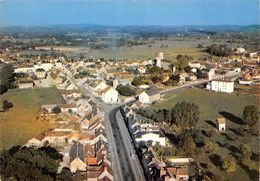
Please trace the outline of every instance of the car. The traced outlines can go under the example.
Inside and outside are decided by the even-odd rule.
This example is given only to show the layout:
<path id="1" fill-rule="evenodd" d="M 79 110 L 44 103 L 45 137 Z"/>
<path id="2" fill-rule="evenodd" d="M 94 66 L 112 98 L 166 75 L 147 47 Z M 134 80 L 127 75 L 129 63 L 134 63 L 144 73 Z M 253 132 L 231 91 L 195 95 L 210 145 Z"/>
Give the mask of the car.
<path id="1" fill-rule="evenodd" d="M 134 155 L 131 151 L 130 155 L 133 159 L 134 157 Z"/>

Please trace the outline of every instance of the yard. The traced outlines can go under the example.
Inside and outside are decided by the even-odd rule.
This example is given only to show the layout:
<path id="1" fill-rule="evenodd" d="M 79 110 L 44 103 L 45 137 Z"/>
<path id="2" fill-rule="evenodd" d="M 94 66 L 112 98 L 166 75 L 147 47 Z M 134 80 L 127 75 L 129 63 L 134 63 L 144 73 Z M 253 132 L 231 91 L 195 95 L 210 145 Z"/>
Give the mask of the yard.
<path id="1" fill-rule="evenodd" d="M 10 90 L 6 93 L 1 96 L 1 102 L 7 100 L 13 103 L 13 108 L 6 112 L 0 112 L 0 149 L 6 148 L 7 149 L 14 145 L 23 144 L 31 138 L 42 131 L 51 126 L 51 124 L 43 122 L 32 121 L 33 118 L 36 117 L 41 105 L 43 104 L 64 103 L 64 101 L 59 92 L 56 88 L 52 87 L 50 88 L 39 88 L 19 90 Z"/>
<path id="2" fill-rule="evenodd" d="M 257 105 L 258 98 L 248 95 L 242 95 L 238 96 L 235 94 L 224 94 L 205 91 L 195 88 L 190 88 L 176 93 L 172 93 L 164 96 L 165 100 L 155 104 L 151 108 L 155 110 L 165 108 L 173 107 L 177 102 L 186 101 L 196 103 L 200 109 L 200 120 L 197 126 L 198 129 L 205 131 L 215 130 L 215 134 L 210 137 L 204 135 L 205 141 L 210 142 L 214 144 L 214 149 L 208 153 L 203 152 L 195 154 L 194 158 L 198 161 L 209 176 L 218 175 L 218 180 L 227 180 L 234 181 L 239 179 L 244 181 L 251 180 L 258 180 L 259 157 L 258 142 L 257 137 L 247 132 L 243 135 L 235 131 L 244 126 L 240 122 L 243 110 L 246 105 L 254 104 Z M 236 165 L 236 171 L 228 174 L 221 167 L 221 159 L 225 159 L 229 155 L 231 155 L 235 161 Z M 241 144 L 245 144 L 249 146 L 253 153 L 250 161 L 245 163 L 241 161 L 241 152 L 239 148 Z M 216 131 L 216 119 L 223 116 L 226 117 L 226 124 L 227 130 L 223 133 Z"/>

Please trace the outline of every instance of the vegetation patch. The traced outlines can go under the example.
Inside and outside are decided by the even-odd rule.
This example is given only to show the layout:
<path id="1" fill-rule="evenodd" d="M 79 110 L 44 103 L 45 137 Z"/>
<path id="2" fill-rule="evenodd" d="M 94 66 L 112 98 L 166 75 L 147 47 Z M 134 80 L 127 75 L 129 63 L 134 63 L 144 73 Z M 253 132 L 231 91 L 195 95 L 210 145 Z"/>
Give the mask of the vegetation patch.
<path id="1" fill-rule="evenodd" d="M 42 131 L 51 126 L 50 123 L 33 121 L 32 119 L 36 117 L 42 104 L 60 104 L 65 102 L 57 89 L 53 87 L 54 88 L 39 88 L 19 90 L 18 89 L 14 90 L 10 90 L 6 93 L 1 96 L 1 103 L 6 100 L 12 103 L 13 107 L 8 110 L 9 111 L 4 112 L 0 112 L 0 149 L 6 148 L 7 149 L 14 145 L 23 144 L 37 134 Z"/>

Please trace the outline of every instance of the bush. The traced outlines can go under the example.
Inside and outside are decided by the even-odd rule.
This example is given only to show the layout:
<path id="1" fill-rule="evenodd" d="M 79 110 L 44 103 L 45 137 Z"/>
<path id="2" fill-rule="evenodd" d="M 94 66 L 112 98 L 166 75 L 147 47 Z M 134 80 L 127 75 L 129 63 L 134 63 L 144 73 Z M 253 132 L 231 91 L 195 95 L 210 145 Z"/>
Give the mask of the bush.
<path id="1" fill-rule="evenodd" d="M 250 148 L 251 147 L 246 146 L 248 145 L 242 144 L 240 145 L 240 149 L 243 159 L 248 160 L 250 160 L 252 153 L 252 152 Z"/>
<path id="2" fill-rule="evenodd" d="M 229 172 L 234 172 L 236 169 L 236 164 L 231 156 L 226 157 L 228 158 L 223 159 L 222 163 L 222 167 L 226 172 L 231 173 Z"/>
<path id="3" fill-rule="evenodd" d="M 206 153 L 210 153 L 214 151 L 212 150 L 215 150 L 215 146 L 214 143 L 210 142 L 206 142 L 205 146 L 204 144 L 204 149 Z"/>

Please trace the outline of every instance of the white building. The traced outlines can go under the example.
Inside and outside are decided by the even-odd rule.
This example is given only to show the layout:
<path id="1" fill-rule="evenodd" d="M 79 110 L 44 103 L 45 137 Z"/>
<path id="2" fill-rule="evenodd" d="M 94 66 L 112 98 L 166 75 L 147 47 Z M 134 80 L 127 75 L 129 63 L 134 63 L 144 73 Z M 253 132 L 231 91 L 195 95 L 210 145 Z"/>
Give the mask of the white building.
<path id="1" fill-rule="evenodd" d="M 158 54 L 156 58 L 156 66 L 161 67 L 161 62 L 164 57 L 163 52 L 158 52 Z"/>
<path id="2" fill-rule="evenodd" d="M 135 141 L 138 143 L 142 142 L 146 143 L 150 141 L 150 143 L 151 141 L 153 146 L 157 144 L 161 145 L 162 146 L 166 146 L 166 137 L 160 134 L 162 133 L 159 132 L 140 132 L 136 133 L 135 137 Z"/>
<path id="3" fill-rule="evenodd" d="M 142 103 L 150 103 L 149 96 L 146 92 L 142 92 L 138 97 L 138 100 Z"/>
<path id="4" fill-rule="evenodd" d="M 152 103 L 156 101 L 159 101 L 160 99 L 160 93 L 158 91 L 154 90 L 147 90 L 138 95 L 138 100 L 143 104 L 147 104 Z"/>
<path id="5" fill-rule="evenodd" d="M 225 118 L 218 118 L 217 121 L 217 127 L 219 131 L 225 131 L 226 123 Z"/>
<path id="6" fill-rule="evenodd" d="M 217 92 L 229 93 L 233 93 L 234 91 L 234 81 L 226 80 L 222 79 L 224 80 L 212 80 L 211 83 L 210 82 L 207 86 L 207 89 Z"/>
<path id="7" fill-rule="evenodd" d="M 114 103 L 118 102 L 118 93 L 115 89 L 111 87 L 109 87 L 105 88 L 102 92 L 102 100 L 106 103 Z"/>

